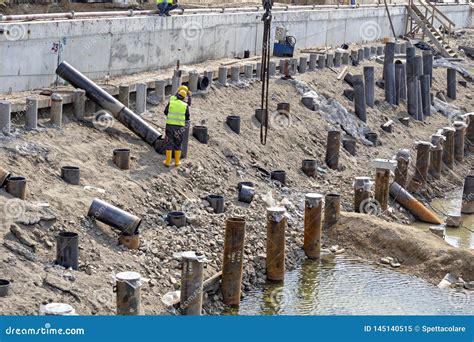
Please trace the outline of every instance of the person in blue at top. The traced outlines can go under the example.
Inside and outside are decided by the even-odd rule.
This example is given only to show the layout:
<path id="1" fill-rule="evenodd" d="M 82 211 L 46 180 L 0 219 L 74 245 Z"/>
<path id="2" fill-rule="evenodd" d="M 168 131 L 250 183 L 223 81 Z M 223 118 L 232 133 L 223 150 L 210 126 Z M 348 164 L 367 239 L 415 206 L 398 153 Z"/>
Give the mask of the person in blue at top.
<path id="1" fill-rule="evenodd" d="M 158 11 L 160 16 L 170 16 L 169 12 L 177 8 L 178 8 L 178 4 L 177 0 L 157 0 L 157 5 Z"/>

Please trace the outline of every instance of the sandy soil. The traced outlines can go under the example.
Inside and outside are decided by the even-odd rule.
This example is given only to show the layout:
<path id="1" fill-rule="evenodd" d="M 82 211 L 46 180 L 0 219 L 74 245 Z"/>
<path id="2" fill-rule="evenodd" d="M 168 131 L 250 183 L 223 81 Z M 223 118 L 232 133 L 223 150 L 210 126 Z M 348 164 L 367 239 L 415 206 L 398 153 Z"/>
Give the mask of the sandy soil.
<path id="1" fill-rule="evenodd" d="M 339 223 L 329 235 L 331 243 L 345 246 L 348 252 L 368 260 L 379 262 L 381 258 L 389 256 L 398 259 L 402 266 L 396 270 L 416 275 L 425 279 L 433 284 L 437 285 L 446 274 L 450 273 L 455 277 L 470 281 L 474 278 L 474 250 L 453 247 L 447 244 L 440 238 L 429 232 L 421 232 L 417 227 L 389 223 L 376 217 L 354 213 L 343 213 Z"/>
<path id="2" fill-rule="evenodd" d="M 383 90 L 376 89 L 377 106 L 368 110 L 368 126 L 380 135 L 381 145 L 375 148 L 358 143 L 357 157 L 353 157 L 341 148 L 340 170 L 328 170 L 324 163 L 327 130 L 332 127 L 319 112 L 310 111 L 301 104 L 301 96 L 292 83 L 277 78 L 270 81 L 271 108 L 275 109 L 278 102 L 290 102 L 292 117 L 290 125 L 277 125 L 270 130 L 267 146 L 260 145 L 258 121 L 252 116 L 260 101 L 260 83 L 252 81 L 226 87 L 214 84 L 207 94 L 195 95 L 191 112 L 193 124 L 205 123 L 209 129 L 210 139 L 207 146 L 190 137 L 189 154 L 182 167 L 166 169 L 162 164 L 162 158 L 118 122 L 103 132 L 89 123 L 79 123 L 73 120 L 68 106 L 63 129 L 57 129 L 48 124 L 49 112 L 42 113 L 42 128 L 34 132 L 23 131 L 21 119 L 16 119 L 16 134 L 1 141 L 0 165 L 16 175 L 25 175 L 28 180 L 27 203 L 22 204 L 13 235 L 11 226 L 15 220 L 4 218 L 0 228 L 4 241 L 0 248 L 0 271 L 2 277 L 13 280 L 12 295 L 0 301 L 1 311 L 7 314 L 36 314 L 41 301 L 57 301 L 71 303 L 80 314 L 114 314 L 115 301 L 112 289 L 114 273 L 133 269 L 149 280 L 142 289 L 144 314 L 158 314 L 166 311 L 159 299 L 165 293 L 179 289 L 180 265 L 172 254 L 187 250 L 202 250 L 210 261 L 205 269 L 207 278 L 221 269 L 225 218 L 236 215 L 246 217 L 247 224 L 243 289 L 247 290 L 264 282 L 265 238 L 265 208 L 273 201 L 287 208 L 289 215 L 287 238 L 287 268 L 292 269 L 302 257 L 303 199 L 305 192 L 341 192 L 343 210 L 352 211 L 352 183 L 355 176 L 375 176 L 369 161 L 375 158 L 390 158 L 401 148 L 410 148 L 414 157 L 414 141 L 427 139 L 438 129 L 448 124 L 449 120 L 438 112 L 423 122 L 413 122 L 408 129 L 395 119 L 405 115 L 405 106 L 389 106 L 383 103 Z M 460 249 L 456 252 L 444 242 L 434 240 L 421 231 L 362 216 L 346 214 L 336 232 L 352 226 L 337 238 L 327 241 L 328 246 L 334 241 L 353 252 L 373 260 L 386 253 L 407 261 L 408 247 L 404 247 L 403 238 L 417 244 L 421 254 L 406 264 L 405 271 L 416 274 L 434 283 L 448 272 L 458 273 L 467 278 L 472 274 L 472 252 Z M 117 245 L 118 232 L 85 216 L 93 197 L 99 197 L 143 218 L 141 233 L 142 245 L 138 251 L 131 251 Z M 55 235 L 64 230 L 77 232 L 80 237 L 80 269 L 75 271 L 52 266 L 55 258 Z M 316 91 L 335 99 L 352 112 L 352 105 L 341 93 L 348 85 L 336 79 L 336 74 L 328 69 L 295 76 Z M 445 170 L 441 181 L 431 181 L 425 196 L 440 196 L 459 187 L 474 161 L 471 154 L 463 164 L 456 164 L 455 171 Z M 242 180 L 256 182 L 258 195 L 250 206 L 237 202 L 236 184 Z M 127 147 L 132 149 L 132 166 L 130 171 L 120 171 L 111 162 L 112 148 Z M 82 177 L 81 186 L 66 185 L 59 177 L 60 167 L 66 165 L 81 166 Z M 168 227 L 162 218 L 169 210 L 183 210 L 188 214 L 189 224 L 182 228 Z M 226 213 L 218 215 L 211 213 L 203 198 L 212 192 L 226 196 Z M 322 167 L 315 178 L 309 178 L 300 171 L 302 159 L 316 158 Z M 472 106 L 472 84 L 468 83 L 467 88 L 458 86 L 458 99 L 454 103 L 469 110 Z M 288 182 L 286 188 L 270 180 L 257 167 L 269 170 L 286 169 Z M 143 118 L 160 128 L 164 127 L 163 104 L 149 109 Z M 385 220 L 407 223 L 412 219 L 395 206 L 382 216 Z M 227 115 L 241 115 L 241 135 L 234 134 L 225 124 Z M 446 71 L 435 69 L 434 92 L 445 89 Z M 394 119 L 395 125 L 393 134 L 383 132 L 379 127 L 388 119 Z M 385 243 L 386 247 L 375 247 L 363 240 L 371 234 Z M 0 193 L 0 205 L 12 204 L 11 197 L 2 189 Z M 449 252 L 446 258 L 438 259 L 432 256 L 445 250 Z M 209 305 L 206 312 L 215 312 L 219 305 Z M 352 73 L 362 73 L 360 67 L 349 67 Z M 376 76 L 381 77 L 381 65 L 376 64 Z M 220 295 L 214 294 L 210 302 L 216 302 Z M 376 229 L 379 225 L 384 227 L 380 234 Z M 363 65 L 375 63 L 367 60 Z M 437 265 L 442 267 L 430 272 Z M 398 239 L 392 243 L 392 235 Z"/>

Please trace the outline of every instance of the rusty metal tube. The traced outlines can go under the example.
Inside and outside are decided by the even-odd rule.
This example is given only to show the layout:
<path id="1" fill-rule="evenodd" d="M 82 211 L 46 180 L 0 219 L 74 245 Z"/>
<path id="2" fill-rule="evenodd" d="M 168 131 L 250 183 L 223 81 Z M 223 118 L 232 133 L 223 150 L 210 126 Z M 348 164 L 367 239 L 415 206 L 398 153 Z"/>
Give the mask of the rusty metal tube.
<path id="1" fill-rule="evenodd" d="M 466 114 L 466 119 L 468 126 L 466 130 L 466 137 L 465 146 L 467 151 L 473 153 L 474 153 L 474 113 L 468 113 L 470 114 Z"/>
<path id="2" fill-rule="evenodd" d="M 116 284 L 114 288 L 116 295 L 117 315 L 129 315 L 131 316 L 140 315 L 141 311 L 141 277 L 139 273 L 135 272 L 121 272 L 115 275 L 116 280 Z"/>
<path id="3" fill-rule="evenodd" d="M 317 160 L 311 159 L 306 159 L 302 161 L 302 170 L 307 176 L 311 177 L 315 177 L 317 173 Z"/>
<path id="4" fill-rule="evenodd" d="M 327 138 L 327 144 L 326 155 L 325 159 L 326 163 L 330 169 L 337 170 L 339 161 L 340 150 L 340 146 L 341 132 L 338 130 L 329 130 Z"/>
<path id="5" fill-rule="evenodd" d="M 433 178 L 438 179 L 440 178 L 442 169 L 442 162 L 443 146 L 444 136 L 440 134 L 435 134 L 431 136 L 431 143 L 432 145 L 430 151 L 431 151 L 430 160 L 430 165 L 429 172 Z"/>
<path id="6" fill-rule="evenodd" d="M 273 281 L 283 281 L 285 272 L 285 232 L 287 223 L 286 212 L 285 208 L 277 207 L 267 208 L 267 226 L 266 257 L 266 271 L 267 279 Z"/>
<path id="7" fill-rule="evenodd" d="M 378 201 L 381 210 L 384 211 L 388 209 L 389 189 L 390 173 L 390 169 L 376 168 L 375 187 L 375 200 Z"/>
<path id="8" fill-rule="evenodd" d="M 453 125 L 455 129 L 454 136 L 454 159 L 460 163 L 464 161 L 464 155 L 465 137 L 466 127 L 467 127 L 465 123 L 461 121 L 456 121 Z"/>
<path id="9" fill-rule="evenodd" d="M 418 220 L 429 223 L 436 224 L 444 224 L 433 212 L 428 209 L 420 202 L 416 199 L 405 189 L 395 182 L 393 182 L 390 187 L 390 195 L 400 204 L 412 213 Z"/>
<path id="10" fill-rule="evenodd" d="M 114 163 L 119 169 L 126 170 L 130 169 L 130 149 L 126 148 L 118 148 L 113 150 L 113 161 Z"/>
<path id="11" fill-rule="evenodd" d="M 395 174 L 394 181 L 401 185 L 401 186 L 405 188 L 408 177 L 408 171 L 410 160 L 410 150 L 406 149 L 399 149 L 396 156 L 397 164 L 397 166 L 395 170 Z"/>
<path id="12" fill-rule="evenodd" d="M 193 315 L 198 316 L 202 314 L 203 292 L 203 272 L 205 261 L 204 256 L 191 251 L 182 253 L 182 265 L 181 292 L 181 302 L 180 306 L 184 315 Z"/>
<path id="13" fill-rule="evenodd" d="M 463 190 L 462 205 L 461 212 L 465 214 L 473 214 L 474 212 L 474 175 L 469 175 L 465 178 Z"/>
<path id="14" fill-rule="evenodd" d="M 119 244 L 124 246 L 132 250 L 138 250 L 140 246 L 140 234 L 136 233 L 138 234 L 131 235 L 124 233 L 122 233 L 119 237 Z"/>
<path id="15" fill-rule="evenodd" d="M 309 193 L 305 195 L 304 227 L 304 251 L 307 257 L 311 259 L 315 259 L 320 257 L 321 251 L 322 208 L 323 206 L 323 195 L 314 193 Z"/>
<path id="16" fill-rule="evenodd" d="M 56 74 L 57 74 L 76 88 L 84 89 L 88 98 L 109 112 L 119 121 L 143 140 L 154 148 L 155 148 L 155 144 L 160 137 L 160 133 L 141 118 L 126 107 L 111 95 L 102 89 L 89 79 L 65 61 L 60 64 L 56 70 Z"/>
<path id="17" fill-rule="evenodd" d="M 236 217 L 226 219 L 223 262 L 222 275 L 222 284 L 221 286 L 223 298 L 223 302 L 228 305 L 237 306 L 240 304 L 243 267 L 244 239 L 245 239 L 245 219 Z"/>
<path id="18" fill-rule="evenodd" d="M 443 161 L 446 166 L 450 169 L 453 169 L 454 165 L 454 153 L 455 149 L 454 138 L 455 129 L 451 127 L 444 127 L 443 130 L 442 134 L 443 134 L 445 138 L 445 142 L 443 150 Z"/>
<path id="19" fill-rule="evenodd" d="M 325 196 L 325 204 L 323 229 L 325 230 L 329 229 L 339 221 L 340 215 L 341 195 L 334 193 L 330 193 Z"/>
<path id="20" fill-rule="evenodd" d="M 13 196 L 20 199 L 25 200 L 26 198 L 26 188 L 27 182 L 25 177 L 19 176 L 9 176 L 6 182 L 6 191 Z"/>
<path id="21" fill-rule="evenodd" d="M 430 162 L 430 153 L 431 143 L 429 142 L 419 141 L 416 147 L 417 151 L 417 156 L 415 170 L 415 174 L 413 178 L 422 185 L 426 184 Z"/>

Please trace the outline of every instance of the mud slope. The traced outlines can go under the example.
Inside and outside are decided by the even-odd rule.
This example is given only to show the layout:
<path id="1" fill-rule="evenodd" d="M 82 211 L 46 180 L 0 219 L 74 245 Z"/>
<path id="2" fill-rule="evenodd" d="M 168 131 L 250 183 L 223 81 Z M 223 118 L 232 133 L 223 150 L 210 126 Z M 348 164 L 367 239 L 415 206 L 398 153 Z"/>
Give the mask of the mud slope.
<path id="1" fill-rule="evenodd" d="M 412 226 L 389 223 L 376 217 L 354 213 L 343 213 L 342 217 L 335 230 L 330 234 L 332 242 L 340 244 L 349 249 L 350 253 L 360 256 L 369 260 L 379 261 L 382 257 L 390 256 L 398 259 L 402 265 L 398 270 L 404 272 L 416 275 L 425 279 L 432 283 L 437 285 L 446 274 L 450 273 L 456 277 L 460 277 L 467 281 L 472 281 L 474 277 L 474 251 L 466 248 L 454 248 L 441 239 L 433 234 Z"/>
<path id="2" fill-rule="evenodd" d="M 320 192 L 339 191 L 343 196 L 343 210 L 352 211 L 352 184 L 354 176 L 375 175 L 370 163 L 373 158 L 391 158 L 400 147 L 413 149 L 414 140 L 425 140 L 438 129 L 448 124 L 448 119 L 438 113 L 429 117 L 425 123 L 413 123 L 409 129 L 399 124 L 396 117 L 403 115 L 404 106 L 394 108 L 380 104 L 368 111 L 369 127 L 380 135 L 381 145 L 376 148 L 359 144 L 356 158 L 341 149 L 340 170 L 327 170 L 324 161 L 327 130 L 335 125 L 326 121 L 321 113 L 308 110 L 300 102 L 300 95 L 292 84 L 278 79 L 271 81 L 271 105 L 274 110 L 278 102 L 290 102 L 292 116 L 291 125 L 277 125 L 270 131 L 267 146 L 260 145 L 259 127 L 253 113 L 259 105 L 260 83 L 228 87 L 214 86 L 207 94 L 195 96 L 191 113 L 193 124 L 205 123 L 209 127 L 210 139 L 208 145 L 199 144 L 194 138 L 190 138 L 189 155 L 180 168 L 165 169 L 161 157 L 117 122 L 105 131 L 98 130 L 91 124 L 74 122 L 68 112 L 62 130 L 48 125 L 49 113 L 43 113 L 42 128 L 36 132 L 23 132 L 18 125 L 15 136 L 1 140 L 0 165 L 16 175 L 26 176 L 28 180 L 27 204 L 20 205 L 15 234 L 11 234 L 11 212 L 1 219 L 0 272 L 2 278 L 13 279 L 12 295 L 0 301 L 1 312 L 8 314 L 35 314 L 41 301 L 58 301 L 71 303 L 80 314 L 114 314 L 115 301 L 112 289 L 114 273 L 130 269 L 139 272 L 147 279 L 142 292 L 144 314 L 159 314 L 163 309 L 159 296 L 179 288 L 180 277 L 179 262 L 172 257 L 174 253 L 192 249 L 203 251 L 210 261 L 206 269 L 206 277 L 220 270 L 223 245 L 223 232 L 225 216 L 240 215 L 247 217 L 244 290 L 264 281 L 265 231 L 265 208 L 274 201 L 286 206 L 290 215 L 287 237 L 287 268 L 293 267 L 302 256 L 302 202 L 305 192 Z M 142 246 L 139 251 L 129 251 L 117 245 L 117 231 L 85 217 L 93 197 L 99 197 L 143 218 L 141 229 Z M 80 270 L 74 271 L 51 267 L 55 257 L 55 235 L 64 230 L 77 232 L 80 237 Z M 352 106 L 341 94 L 346 87 L 330 69 L 297 76 L 315 90 L 334 98 L 351 111 Z M 440 195 L 460 186 L 474 159 L 470 155 L 464 164 L 457 164 L 455 172 L 447 171 L 440 181 L 432 182 L 428 196 Z M 236 184 L 243 180 L 256 182 L 258 194 L 251 206 L 236 202 Z M 131 171 L 120 171 L 111 162 L 112 148 L 131 147 L 133 157 Z M 82 179 L 80 186 L 67 185 L 59 177 L 60 166 L 76 165 L 81 167 Z M 162 218 L 169 210 L 185 210 L 189 219 L 189 225 L 179 229 L 166 226 Z M 226 196 L 226 214 L 211 214 L 203 198 L 212 192 Z M 287 171 L 287 187 L 273 183 L 258 170 L 257 166 L 267 170 L 282 169 Z M 306 158 L 318 159 L 321 168 L 316 178 L 310 179 L 300 171 L 301 161 Z M 164 121 L 162 105 L 150 109 L 145 118 L 162 129 Z M 428 275 L 426 266 L 409 268 L 415 273 L 433 280 L 445 271 L 445 259 L 436 260 L 443 268 Z M 240 115 L 242 119 L 241 134 L 236 136 L 225 124 L 227 115 Z M 459 87 L 458 104 L 471 109 L 473 102 L 465 97 L 471 92 L 472 84 L 466 88 Z M 378 127 L 389 118 L 395 118 L 394 134 L 385 133 Z M 445 70 L 436 70 L 435 91 L 444 88 Z M 394 208 L 384 218 L 407 223 L 406 218 Z M 11 197 L 2 189 L 0 193 L 0 205 L 12 206 Z M 396 243 L 392 248 L 400 252 L 399 258 L 409 251 Z M 350 245 L 348 235 L 341 235 L 342 243 Z M 455 258 L 455 251 L 446 245 L 450 258 Z M 403 227 L 397 226 L 394 234 L 401 234 Z M 382 252 L 368 245 L 366 251 Z M 382 91 L 377 89 L 376 98 L 382 99 Z M 345 216 L 344 221 L 347 225 L 351 216 Z M 382 241 L 385 236 L 374 235 Z M 413 235 L 425 233 L 410 231 Z M 422 262 L 421 255 L 414 260 Z M 377 66 L 378 76 L 382 67 Z"/>

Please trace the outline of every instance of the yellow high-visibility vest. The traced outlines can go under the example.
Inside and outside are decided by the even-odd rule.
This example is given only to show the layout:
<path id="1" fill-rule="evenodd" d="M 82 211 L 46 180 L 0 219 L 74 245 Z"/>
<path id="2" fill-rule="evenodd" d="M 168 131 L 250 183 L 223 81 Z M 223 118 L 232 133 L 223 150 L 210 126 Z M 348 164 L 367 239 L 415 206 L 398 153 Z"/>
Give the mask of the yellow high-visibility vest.
<path id="1" fill-rule="evenodd" d="M 159 4 L 160 4 L 166 1 L 168 4 L 172 4 L 173 2 L 173 0 L 157 0 L 156 3 Z"/>
<path id="2" fill-rule="evenodd" d="M 168 110 L 168 114 L 166 124 L 182 126 L 186 126 L 186 115 L 187 107 L 188 105 L 183 101 L 178 99 L 174 96 L 172 96 L 170 100 L 170 102 Z"/>

